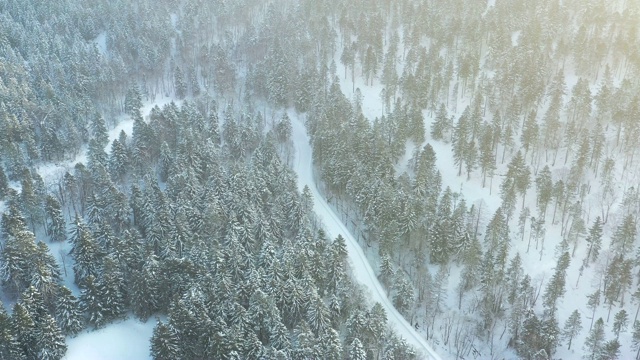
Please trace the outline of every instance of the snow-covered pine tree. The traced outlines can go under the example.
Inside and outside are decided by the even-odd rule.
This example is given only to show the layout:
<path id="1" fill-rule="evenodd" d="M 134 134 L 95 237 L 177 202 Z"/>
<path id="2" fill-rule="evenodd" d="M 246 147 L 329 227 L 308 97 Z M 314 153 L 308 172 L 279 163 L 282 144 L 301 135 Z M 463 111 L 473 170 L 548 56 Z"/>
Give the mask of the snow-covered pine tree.
<path id="1" fill-rule="evenodd" d="M 351 342 L 348 355 L 348 359 L 351 360 L 366 360 L 367 356 L 364 348 L 360 340 L 357 337 Z"/>
<path id="2" fill-rule="evenodd" d="M 572 341 L 580 332 L 582 329 L 581 317 L 578 310 L 574 310 L 566 321 L 563 328 L 562 335 L 562 339 L 568 341 L 568 349 L 571 350 Z"/>
<path id="3" fill-rule="evenodd" d="M 67 346 L 65 343 L 65 339 L 58 326 L 52 316 L 46 313 L 39 319 L 36 332 L 37 359 L 46 360 L 61 360 L 67 351 Z"/>
<path id="4" fill-rule="evenodd" d="M 591 329 L 589 334 L 585 341 L 584 348 L 586 352 L 584 357 L 588 359 L 596 359 L 602 351 L 604 347 L 605 341 L 604 322 L 602 318 L 600 318 L 595 322 L 595 326 Z"/>
<path id="5" fill-rule="evenodd" d="M 170 324 L 166 324 L 158 320 L 153 332 L 151 339 L 151 355 L 154 360 L 172 360 L 181 358 L 181 353 L 178 339 L 173 329 Z"/>

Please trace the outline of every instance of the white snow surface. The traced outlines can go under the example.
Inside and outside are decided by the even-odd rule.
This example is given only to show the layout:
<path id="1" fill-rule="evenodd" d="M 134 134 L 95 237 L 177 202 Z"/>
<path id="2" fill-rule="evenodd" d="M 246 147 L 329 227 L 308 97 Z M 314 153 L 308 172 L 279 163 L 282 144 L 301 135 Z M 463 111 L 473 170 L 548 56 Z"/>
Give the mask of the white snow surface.
<path id="1" fill-rule="evenodd" d="M 324 225 L 328 236 L 332 238 L 342 235 L 346 242 L 350 264 L 355 278 L 368 292 L 370 299 L 381 304 L 385 310 L 391 327 L 410 344 L 416 348 L 421 359 L 427 359 L 440 360 L 441 358 L 418 332 L 404 318 L 395 308 L 387 297 L 384 289 L 378 280 L 361 247 L 354 237 L 342 222 L 339 217 L 327 203 L 316 187 L 313 174 L 312 159 L 312 152 L 306 130 L 301 120 L 294 114 L 289 114 L 292 119 L 293 136 L 297 159 L 294 164 L 294 169 L 298 177 L 298 186 L 301 192 L 305 185 L 309 187 L 314 199 L 314 211 Z"/>
<path id="2" fill-rule="evenodd" d="M 148 320 L 144 323 L 131 318 L 124 321 L 111 324 L 104 328 L 94 331 L 84 331 L 74 338 L 68 338 L 67 343 L 68 349 L 66 355 L 62 360 L 134 360 L 151 359 L 149 340 L 151 338 L 155 324 L 155 320 Z"/>

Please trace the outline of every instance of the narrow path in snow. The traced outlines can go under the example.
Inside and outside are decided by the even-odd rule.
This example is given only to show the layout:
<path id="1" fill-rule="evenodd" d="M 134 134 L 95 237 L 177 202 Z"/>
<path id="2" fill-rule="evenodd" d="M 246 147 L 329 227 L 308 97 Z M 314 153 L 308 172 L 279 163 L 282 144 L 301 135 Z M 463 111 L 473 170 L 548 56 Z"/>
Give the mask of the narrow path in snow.
<path id="1" fill-rule="evenodd" d="M 381 304 L 387 313 L 389 322 L 393 329 L 409 343 L 415 347 L 421 358 L 437 360 L 441 359 L 421 335 L 416 332 L 412 325 L 407 322 L 401 314 L 397 311 L 388 298 L 385 291 L 377 278 L 362 249 L 353 236 L 318 191 L 312 173 L 312 152 L 306 130 L 301 120 L 291 113 L 293 131 L 292 135 L 297 157 L 294 169 L 298 176 L 298 186 L 301 191 L 307 184 L 314 198 L 314 211 L 326 227 L 327 235 L 332 238 L 342 235 L 346 241 L 349 258 L 354 275 L 357 281 L 368 289 L 368 294 L 372 300 Z"/>

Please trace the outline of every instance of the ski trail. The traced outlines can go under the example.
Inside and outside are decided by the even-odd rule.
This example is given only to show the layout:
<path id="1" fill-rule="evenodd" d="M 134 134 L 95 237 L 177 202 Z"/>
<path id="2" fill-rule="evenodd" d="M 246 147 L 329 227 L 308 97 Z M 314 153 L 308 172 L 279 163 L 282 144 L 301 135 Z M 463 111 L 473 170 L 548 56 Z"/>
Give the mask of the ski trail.
<path id="1" fill-rule="evenodd" d="M 421 335 L 416 332 L 412 325 L 407 322 L 401 314 L 397 311 L 388 298 L 385 291 L 377 278 L 362 249 L 353 236 L 330 206 L 320 194 L 313 179 L 312 168 L 312 153 L 305 127 L 295 114 L 290 114 L 292 121 L 293 138 L 297 158 L 295 170 L 298 177 L 298 186 L 301 191 L 306 184 L 312 193 L 314 200 L 314 211 L 324 224 L 329 238 L 335 238 L 339 234 L 345 238 L 351 267 L 357 281 L 366 287 L 371 298 L 382 305 L 386 312 L 391 327 L 410 344 L 415 347 L 420 358 L 436 360 L 442 360 Z"/>

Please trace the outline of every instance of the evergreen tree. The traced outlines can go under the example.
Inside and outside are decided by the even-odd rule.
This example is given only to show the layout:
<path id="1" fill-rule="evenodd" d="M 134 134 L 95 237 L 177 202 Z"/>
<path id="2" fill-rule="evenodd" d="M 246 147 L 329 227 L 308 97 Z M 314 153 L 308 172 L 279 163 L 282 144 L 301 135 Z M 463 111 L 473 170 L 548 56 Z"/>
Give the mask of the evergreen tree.
<path id="1" fill-rule="evenodd" d="M 16 227 L 23 227 L 23 230 L 11 229 L 14 226 L 10 223 L 9 216 L 3 216 L 3 227 L 10 228 L 4 231 L 12 233 L 8 237 L 1 251 L 0 275 L 1 275 L 3 287 L 7 293 L 17 295 L 29 287 L 33 276 L 36 272 L 36 268 L 33 260 L 37 255 L 38 250 L 35 244 L 35 236 L 29 231 L 24 229 L 24 224 L 15 224 Z"/>
<path id="2" fill-rule="evenodd" d="M 478 161 L 482 174 L 483 178 L 482 185 L 484 188 L 486 181 L 487 174 L 491 178 L 493 178 L 494 172 L 497 169 L 496 164 L 495 154 L 493 150 L 493 130 L 489 124 L 484 124 L 481 138 L 479 144 L 479 161 Z"/>
<path id="3" fill-rule="evenodd" d="M 551 176 L 551 172 L 547 164 L 540 172 L 535 181 L 536 185 L 538 198 L 537 199 L 537 203 L 541 216 L 545 216 L 548 205 L 551 200 L 553 196 L 553 181 Z"/>
<path id="4" fill-rule="evenodd" d="M 556 266 L 554 274 L 548 284 L 543 297 L 543 301 L 544 305 L 551 313 L 555 313 L 556 304 L 558 299 L 563 296 L 566 290 L 565 288 L 566 284 L 566 271 L 570 262 L 570 256 L 568 252 L 564 252 L 560 257 Z"/>
<path id="5" fill-rule="evenodd" d="M 620 349 L 621 345 L 617 339 L 612 339 L 614 340 L 607 341 L 602 347 L 600 351 L 597 356 L 597 360 L 616 360 L 620 354 Z"/>
<path id="6" fill-rule="evenodd" d="M 365 350 L 361 342 L 358 338 L 354 338 L 350 345 L 348 357 L 349 360 L 366 360 L 367 358 Z"/>
<path id="7" fill-rule="evenodd" d="M 185 80 L 184 74 L 179 66 L 176 66 L 174 70 L 174 82 L 175 94 L 178 99 L 184 99 L 184 98 L 187 94 L 187 84 Z"/>
<path id="8" fill-rule="evenodd" d="M 143 267 L 141 272 L 134 274 L 133 283 L 133 287 L 131 290 L 131 304 L 133 309 L 133 313 L 140 319 L 144 321 L 156 311 L 158 310 L 161 303 L 160 294 L 160 285 L 158 279 L 161 270 L 156 257 L 151 255 Z"/>
<path id="9" fill-rule="evenodd" d="M 525 150 L 525 157 L 531 147 L 537 144 L 538 140 L 539 132 L 539 128 L 537 123 L 535 111 L 526 117 L 522 131 L 521 136 L 521 143 Z"/>
<path id="10" fill-rule="evenodd" d="M 47 228 L 47 232 L 50 237 L 50 240 L 54 242 L 60 242 L 66 240 L 66 226 L 60 203 L 51 195 L 47 195 L 45 202 L 45 210 L 46 216 L 48 220 Z"/>
<path id="11" fill-rule="evenodd" d="M 142 98 L 139 87 L 135 83 L 129 87 L 125 96 L 124 107 L 124 112 L 128 115 L 134 117 L 134 115 L 139 114 L 141 110 L 142 106 Z"/>
<path id="12" fill-rule="evenodd" d="M 393 303 L 395 308 L 402 314 L 406 316 L 408 312 L 414 303 L 414 293 L 413 289 L 411 285 L 404 277 L 400 277 L 395 287 L 395 294 L 393 298 Z"/>
<path id="13" fill-rule="evenodd" d="M 541 350 L 543 332 L 542 334 L 542 323 L 536 314 L 531 310 L 527 310 L 522 326 L 522 333 L 516 344 L 516 351 L 522 358 L 531 359 Z"/>
<path id="14" fill-rule="evenodd" d="M 54 319 L 46 312 L 40 320 L 39 318 L 38 326 L 36 333 L 37 359 L 48 360 L 59 360 L 64 356 L 67 350 L 64 337 Z"/>
<path id="15" fill-rule="evenodd" d="M 631 249 L 636 237 L 637 233 L 636 226 L 633 214 L 627 214 L 624 219 L 622 223 L 617 227 L 615 232 L 611 240 L 612 246 L 618 254 L 626 254 L 627 251 Z"/>
<path id="16" fill-rule="evenodd" d="M 458 176 L 460 176 L 462 172 L 462 168 L 467 154 L 468 154 L 470 141 L 469 142 L 470 129 L 468 125 L 470 113 L 469 107 L 468 106 L 458 120 L 453 130 L 452 145 L 454 163 L 458 166 Z"/>
<path id="17" fill-rule="evenodd" d="M 3 201 L 8 192 L 9 186 L 8 184 L 8 180 L 2 166 L 0 166 L 0 201 Z"/>
<path id="18" fill-rule="evenodd" d="M 179 342 L 174 330 L 173 329 L 170 324 L 166 324 L 158 320 L 153 332 L 151 339 L 151 355 L 154 360 L 175 360 L 182 359 Z"/>
<path id="19" fill-rule="evenodd" d="M 432 138 L 435 140 L 448 140 L 450 135 L 451 125 L 450 119 L 448 117 L 447 111 L 444 103 L 441 103 L 436 114 L 433 124 L 432 124 L 430 133 Z"/>
<path id="20" fill-rule="evenodd" d="M 14 329 L 17 341 L 20 345 L 21 351 L 26 357 L 28 359 L 37 359 L 38 348 L 37 345 L 36 323 L 27 309 L 19 302 L 14 305 L 12 316 L 12 328 Z"/>
<path id="21" fill-rule="evenodd" d="M 582 329 L 580 313 L 576 310 L 574 310 L 569 317 L 565 323 L 562 333 L 562 337 L 564 340 L 568 340 L 568 349 L 570 350 L 573 338 L 579 334 Z"/>
<path id="22" fill-rule="evenodd" d="M 629 321 L 627 312 L 623 309 L 614 315 L 613 331 L 616 336 L 616 339 L 618 339 L 621 332 L 625 332 L 627 328 L 628 324 Z"/>
<path id="23" fill-rule="evenodd" d="M 604 322 L 602 318 L 599 318 L 596 322 L 585 341 L 584 349 L 586 352 L 584 358 L 592 360 L 598 359 L 604 347 L 605 340 L 604 326 Z"/>
<path id="24" fill-rule="evenodd" d="M 75 278 L 75 283 L 83 286 L 85 281 L 88 276 L 98 277 L 101 263 L 102 252 L 88 227 L 81 219 L 77 217 L 69 240 L 72 246 L 69 254 L 75 259 L 73 267 Z"/>
<path id="25" fill-rule="evenodd" d="M 126 299 L 124 280 L 120 265 L 112 255 L 108 255 L 104 260 L 104 264 L 102 273 L 97 285 L 98 295 L 101 299 L 99 301 L 102 305 L 103 312 L 101 318 L 103 323 L 107 323 L 123 316 L 125 311 Z M 95 324 L 99 326 L 102 324 Z"/>
<path id="26" fill-rule="evenodd" d="M 632 340 L 632 344 L 631 346 L 632 350 L 636 351 L 636 359 L 640 358 L 640 321 L 636 320 L 635 319 L 633 326 Z"/>
<path id="27" fill-rule="evenodd" d="M 98 328 L 104 326 L 107 321 L 105 318 L 105 309 L 108 305 L 103 302 L 103 298 L 100 289 L 100 285 L 93 275 L 88 275 L 83 282 L 83 289 L 80 298 L 81 309 L 87 314 L 88 322 Z"/>
<path id="28" fill-rule="evenodd" d="M 108 145 L 108 134 L 104 119 L 99 113 L 96 113 L 94 117 L 91 120 L 91 124 L 90 124 L 94 139 L 95 139 L 97 144 L 103 148 Z"/>
<path id="29" fill-rule="evenodd" d="M 586 257 L 584 261 L 585 265 L 587 265 L 591 262 L 595 261 L 597 258 L 602 245 L 603 229 L 603 224 L 601 219 L 598 215 L 589 231 L 586 241 L 589 247 Z"/>
<path id="30" fill-rule="evenodd" d="M 84 327 L 83 313 L 82 313 L 79 300 L 74 296 L 68 288 L 64 286 L 60 286 L 58 290 L 58 294 L 54 313 L 55 315 L 55 319 L 63 335 L 73 336 L 80 332 Z"/>

